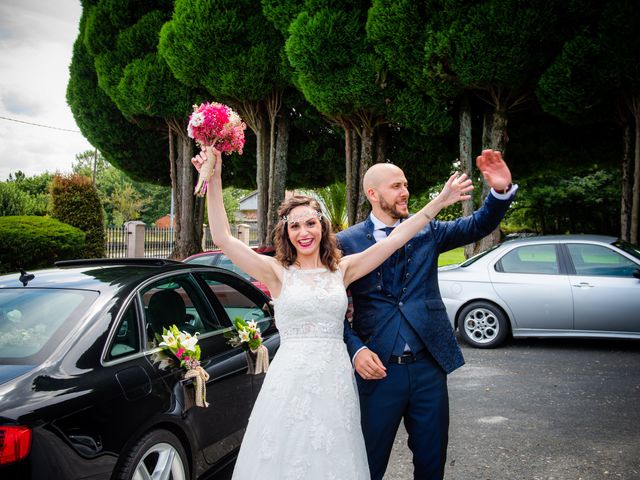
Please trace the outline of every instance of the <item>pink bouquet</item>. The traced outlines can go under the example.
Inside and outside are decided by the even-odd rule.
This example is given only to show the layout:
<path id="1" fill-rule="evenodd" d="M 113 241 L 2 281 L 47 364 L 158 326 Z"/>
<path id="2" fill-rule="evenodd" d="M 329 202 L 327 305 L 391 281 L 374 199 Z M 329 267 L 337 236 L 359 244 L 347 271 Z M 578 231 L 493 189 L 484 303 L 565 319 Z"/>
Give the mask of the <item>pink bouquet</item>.
<path id="1" fill-rule="evenodd" d="M 245 142 L 244 132 L 246 125 L 235 111 L 224 104 L 207 102 L 200 105 L 193 105 L 194 111 L 190 116 L 187 129 L 189 137 L 195 139 L 196 143 L 203 149 L 208 146 L 212 146 L 220 151 L 229 154 L 236 151 L 241 155 Z M 202 197 L 206 193 L 207 185 L 207 180 L 213 173 L 213 166 L 206 162 L 202 169 L 194 193 Z"/>

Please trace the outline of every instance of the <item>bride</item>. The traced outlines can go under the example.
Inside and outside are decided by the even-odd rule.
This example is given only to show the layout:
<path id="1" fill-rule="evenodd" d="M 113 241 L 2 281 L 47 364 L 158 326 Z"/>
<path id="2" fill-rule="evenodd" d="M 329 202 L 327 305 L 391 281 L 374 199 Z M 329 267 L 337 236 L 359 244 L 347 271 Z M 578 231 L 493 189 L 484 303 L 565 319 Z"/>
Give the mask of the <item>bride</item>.
<path id="1" fill-rule="evenodd" d="M 328 221 L 316 200 L 305 196 L 295 196 L 283 202 L 278 211 L 279 221 L 274 232 L 276 258 L 258 254 L 231 234 L 223 204 L 221 178 L 222 162 L 220 152 L 210 146 L 191 160 L 199 171 L 207 161 L 215 167 L 207 189 L 208 218 L 214 243 L 240 268 L 266 285 L 272 294 L 281 344 L 268 372 L 250 417 L 233 475 L 233 480 L 368 480 L 370 476 L 361 428 L 357 389 L 352 367 L 343 338 L 344 319 L 347 306 L 346 286 L 372 271 L 422 229 L 446 206 L 470 198 L 468 194 L 473 188 L 465 175 L 452 174 L 439 195 L 416 214 L 404 221 L 385 239 L 376 243 L 363 252 L 342 257 Z"/>

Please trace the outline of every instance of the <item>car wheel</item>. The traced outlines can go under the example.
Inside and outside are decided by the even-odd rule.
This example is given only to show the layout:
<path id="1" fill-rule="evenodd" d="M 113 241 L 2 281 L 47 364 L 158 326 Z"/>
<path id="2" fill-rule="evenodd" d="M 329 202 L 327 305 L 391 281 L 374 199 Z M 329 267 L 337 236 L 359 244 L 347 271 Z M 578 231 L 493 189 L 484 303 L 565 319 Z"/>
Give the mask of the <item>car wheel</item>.
<path id="1" fill-rule="evenodd" d="M 489 302 L 476 301 L 471 303 L 461 310 L 458 323 L 458 329 L 463 340 L 470 345 L 477 348 L 494 348 L 503 343 L 508 334 L 508 324 L 505 316 L 501 310 L 496 305 Z"/>
<path id="2" fill-rule="evenodd" d="M 176 436 L 166 430 L 154 430 L 142 437 L 125 457 L 115 478 L 119 480 L 140 480 L 152 478 L 163 478 L 175 480 L 189 480 L 189 468 L 184 448 Z"/>

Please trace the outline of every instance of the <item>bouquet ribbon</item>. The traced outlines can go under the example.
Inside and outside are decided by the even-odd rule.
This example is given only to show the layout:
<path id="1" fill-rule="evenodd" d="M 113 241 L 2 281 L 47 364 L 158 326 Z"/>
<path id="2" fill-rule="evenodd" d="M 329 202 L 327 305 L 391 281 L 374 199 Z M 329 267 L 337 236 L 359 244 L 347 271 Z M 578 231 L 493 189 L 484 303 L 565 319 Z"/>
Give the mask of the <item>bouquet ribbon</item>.
<path id="1" fill-rule="evenodd" d="M 194 191 L 195 195 L 200 196 L 200 197 L 204 196 L 207 190 L 209 180 L 210 180 L 214 173 L 213 162 L 208 159 L 202 166 L 201 171 L 200 169 L 198 180 Z"/>
<path id="2" fill-rule="evenodd" d="M 209 378 L 209 374 L 200 366 L 196 367 L 196 368 L 188 370 L 184 375 L 184 379 L 193 379 L 195 383 L 195 402 L 196 406 L 201 407 L 208 407 L 209 405 L 206 401 L 206 382 Z"/>
<path id="3" fill-rule="evenodd" d="M 255 369 L 253 373 L 255 374 L 266 373 L 268 369 L 269 365 L 269 354 L 268 350 L 264 345 L 260 345 L 257 349 L 250 351 L 257 355 L 256 364 Z"/>

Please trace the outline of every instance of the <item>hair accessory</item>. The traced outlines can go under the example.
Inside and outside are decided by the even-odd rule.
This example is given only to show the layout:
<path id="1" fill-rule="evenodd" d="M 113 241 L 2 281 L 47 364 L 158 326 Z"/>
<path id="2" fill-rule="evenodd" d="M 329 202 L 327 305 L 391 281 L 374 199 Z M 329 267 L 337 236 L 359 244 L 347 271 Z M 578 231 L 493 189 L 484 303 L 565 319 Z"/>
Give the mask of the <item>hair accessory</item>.
<path id="1" fill-rule="evenodd" d="M 313 217 L 317 217 L 320 221 L 322 218 L 322 213 L 315 210 L 311 210 L 313 212 L 296 215 L 285 215 L 281 217 L 282 221 L 286 223 L 294 223 L 306 220 Z"/>

